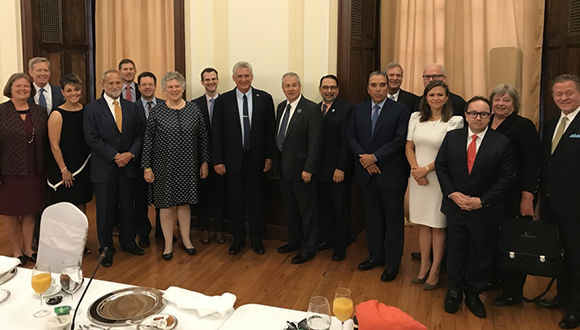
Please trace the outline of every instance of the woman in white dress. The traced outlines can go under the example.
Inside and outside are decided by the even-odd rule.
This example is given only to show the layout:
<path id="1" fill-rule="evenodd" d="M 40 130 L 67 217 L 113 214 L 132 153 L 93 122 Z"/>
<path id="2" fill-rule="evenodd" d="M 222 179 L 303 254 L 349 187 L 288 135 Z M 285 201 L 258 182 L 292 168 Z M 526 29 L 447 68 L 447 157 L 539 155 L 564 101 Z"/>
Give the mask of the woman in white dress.
<path id="1" fill-rule="evenodd" d="M 421 264 L 418 276 L 410 282 L 424 285 L 424 290 L 434 290 L 438 284 L 441 261 L 444 254 L 446 234 L 446 220 L 444 214 L 440 210 L 442 199 L 442 192 L 435 172 L 434 163 L 438 151 L 447 131 L 463 127 L 463 118 L 459 116 L 453 116 L 453 111 L 449 97 L 449 89 L 444 81 L 431 81 L 425 88 L 419 107 L 419 111 L 412 114 L 409 121 L 408 134 L 405 150 L 407 159 L 411 167 L 411 177 L 409 187 L 409 205 L 410 221 L 419 225 L 419 240 L 421 255 Z M 431 251 L 433 251 L 433 257 L 431 262 Z"/>

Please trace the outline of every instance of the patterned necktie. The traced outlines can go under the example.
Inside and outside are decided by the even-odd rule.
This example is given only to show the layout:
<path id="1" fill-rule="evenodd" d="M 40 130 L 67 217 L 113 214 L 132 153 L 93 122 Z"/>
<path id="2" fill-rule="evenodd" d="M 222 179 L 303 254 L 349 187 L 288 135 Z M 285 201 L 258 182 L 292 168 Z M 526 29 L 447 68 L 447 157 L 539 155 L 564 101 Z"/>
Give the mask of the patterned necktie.
<path id="1" fill-rule="evenodd" d="M 282 148 L 285 137 L 288 122 L 291 108 L 291 104 L 288 104 L 283 114 L 283 116 L 280 128 L 278 134 L 276 142 L 279 150 L 282 151 Z"/>
<path id="2" fill-rule="evenodd" d="M 119 130 L 119 132 L 122 132 L 122 110 L 117 100 L 113 100 L 115 116 L 115 121 Z"/>
<path id="3" fill-rule="evenodd" d="M 568 117 L 564 116 L 561 121 L 556 130 L 552 140 L 551 153 L 552 154 L 553 154 L 565 130 L 566 124 L 568 120 Z"/>
<path id="4" fill-rule="evenodd" d="M 39 105 L 46 110 L 47 110 L 47 104 L 46 99 L 44 95 L 45 89 L 43 88 L 42 87 L 39 91 Z"/>
<path id="5" fill-rule="evenodd" d="M 243 141 L 243 145 L 244 149 L 248 150 L 251 148 L 250 129 L 250 124 L 249 113 L 247 96 L 244 93 L 243 98 L 243 128 L 244 132 Z"/>
<path id="6" fill-rule="evenodd" d="M 214 108 L 215 100 L 214 98 L 210 98 L 209 103 L 210 101 L 209 114 L 208 112 L 210 125 L 211 126 L 213 118 L 213 112 Z"/>
<path id="7" fill-rule="evenodd" d="M 475 160 L 477 151 L 476 150 L 476 141 L 478 136 L 474 134 L 473 136 L 472 134 L 472 140 L 468 147 L 467 152 L 467 163 L 468 173 L 470 174 L 472 170 Z"/>
<path id="8" fill-rule="evenodd" d="M 132 102 L 132 97 L 130 89 L 130 85 L 127 85 L 126 88 L 125 95 L 125 99 L 131 102 Z"/>
<path id="9" fill-rule="evenodd" d="M 322 109 L 322 115 L 325 116 L 327 114 L 328 106 L 325 104 L 323 104 Z"/>
<path id="10" fill-rule="evenodd" d="M 379 116 L 380 105 L 376 104 L 375 105 L 373 108 L 371 116 L 371 135 L 375 134 L 374 133 L 375 126 Z"/>

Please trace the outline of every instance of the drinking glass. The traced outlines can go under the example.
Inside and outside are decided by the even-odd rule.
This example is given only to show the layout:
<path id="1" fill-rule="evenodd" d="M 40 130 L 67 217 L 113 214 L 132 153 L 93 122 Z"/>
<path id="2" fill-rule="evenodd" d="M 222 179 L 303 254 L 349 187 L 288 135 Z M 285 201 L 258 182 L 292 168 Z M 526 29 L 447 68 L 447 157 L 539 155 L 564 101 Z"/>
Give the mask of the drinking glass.
<path id="1" fill-rule="evenodd" d="M 74 300 L 73 293 L 79 290 L 82 285 L 84 279 L 81 266 L 80 267 L 79 261 L 64 261 L 62 265 L 62 271 L 60 277 L 60 281 L 62 289 L 64 292 L 69 294 L 71 299 L 71 308 L 74 309 Z"/>
<path id="2" fill-rule="evenodd" d="M 330 329 L 331 321 L 330 306 L 328 301 L 326 297 L 320 296 L 315 296 L 310 299 L 310 301 L 307 313 L 307 324 L 310 330 L 326 330 Z"/>
<path id="3" fill-rule="evenodd" d="M 40 309 L 32 315 L 37 318 L 42 318 L 48 316 L 51 312 L 45 308 L 43 302 L 43 298 L 42 294 L 46 292 L 50 286 L 52 281 L 50 269 L 48 265 L 37 264 L 32 270 L 31 285 L 33 289 L 36 293 L 40 295 Z"/>
<path id="4" fill-rule="evenodd" d="M 336 318 L 341 321 L 342 325 L 342 329 L 344 329 L 344 322 L 350 319 L 353 313 L 354 306 L 351 294 L 351 290 L 343 287 L 338 287 L 335 292 L 335 297 L 333 303 L 333 312 Z"/>

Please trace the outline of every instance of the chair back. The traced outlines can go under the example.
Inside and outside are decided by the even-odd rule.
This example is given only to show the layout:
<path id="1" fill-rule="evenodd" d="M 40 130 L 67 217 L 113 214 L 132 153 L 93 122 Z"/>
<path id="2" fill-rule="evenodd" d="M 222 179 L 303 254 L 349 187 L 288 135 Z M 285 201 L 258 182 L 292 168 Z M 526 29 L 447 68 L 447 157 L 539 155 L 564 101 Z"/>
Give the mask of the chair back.
<path id="1" fill-rule="evenodd" d="M 86 216 L 81 210 L 71 203 L 67 202 L 60 202 L 47 207 L 43 212 L 41 217 L 40 232 L 37 257 L 37 263 L 48 264 L 52 272 L 57 273 L 62 272 L 63 261 L 78 261 L 79 265 L 82 265 L 82 258 L 87 236 L 88 226 L 88 221 Z"/>

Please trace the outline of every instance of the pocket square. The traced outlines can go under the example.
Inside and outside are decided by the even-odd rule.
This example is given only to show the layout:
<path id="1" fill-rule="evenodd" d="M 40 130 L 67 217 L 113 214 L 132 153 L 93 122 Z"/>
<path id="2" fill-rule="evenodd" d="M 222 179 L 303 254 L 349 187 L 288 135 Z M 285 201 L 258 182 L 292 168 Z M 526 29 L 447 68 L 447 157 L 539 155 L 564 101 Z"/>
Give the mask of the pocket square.
<path id="1" fill-rule="evenodd" d="M 580 134 L 576 133 L 572 134 L 568 137 L 571 138 L 580 138 Z"/>

